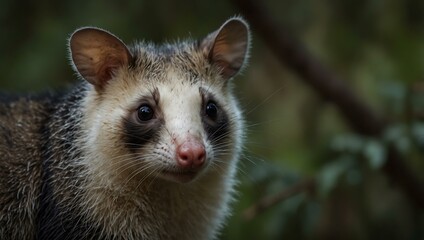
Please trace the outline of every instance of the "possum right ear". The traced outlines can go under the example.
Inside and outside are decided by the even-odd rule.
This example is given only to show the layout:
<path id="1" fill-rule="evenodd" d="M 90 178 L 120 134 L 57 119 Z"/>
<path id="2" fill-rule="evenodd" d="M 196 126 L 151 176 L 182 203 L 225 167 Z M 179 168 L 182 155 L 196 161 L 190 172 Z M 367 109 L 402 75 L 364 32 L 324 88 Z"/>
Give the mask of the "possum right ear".
<path id="1" fill-rule="evenodd" d="M 86 80 L 92 84 L 98 89 L 102 89 L 107 82 L 112 78 L 115 70 L 123 66 L 128 66 L 132 58 L 131 54 L 125 44 L 115 36 L 108 32 L 97 28 L 83 28 L 74 32 L 71 37 L 69 42 L 70 54 L 75 70 Z"/>
<path id="2" fill-rule="evenodd" d="M 229 79 L 238 73 L 245 64 L 248 54 L 250 42 L 250 36 L 248 24 L 240 17 L 236 17 L 228 20 L 216 31 L 208 35 L 201 43 L 201 48 L 206 52 L 209 62 L 218 68 L 225 79 Z"/>

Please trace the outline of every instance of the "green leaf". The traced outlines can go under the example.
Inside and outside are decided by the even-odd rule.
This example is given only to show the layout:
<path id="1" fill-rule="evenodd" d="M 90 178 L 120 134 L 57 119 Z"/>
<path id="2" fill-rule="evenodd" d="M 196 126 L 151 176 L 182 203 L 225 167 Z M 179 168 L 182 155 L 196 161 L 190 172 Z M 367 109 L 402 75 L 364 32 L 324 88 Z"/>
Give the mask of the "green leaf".
<path id="1" fill-rule="evenodd" d="M 339 159 L 328 164 L 323 167 L 317 177 L 318 183 L 318 190 L 320 194 L 324 196 L 328 194 L 332 190 L 336 187 L 337 183 L 341 176 L 347 172 L 352 166 L 355 160 L 351 155 L 346 155 L 339 158 Z"/>
<path id="2" fill-rule="evenodd" d="M 366 142 L 366 143 L 363 150 L 364 154 L 368 161 L 371 168 L 373 169 L 377 169 L 381 168 L 385 161 L 386 157 L 386 151 L 384 145 L 380 142 L 376 140 L 370 140 Z"/>

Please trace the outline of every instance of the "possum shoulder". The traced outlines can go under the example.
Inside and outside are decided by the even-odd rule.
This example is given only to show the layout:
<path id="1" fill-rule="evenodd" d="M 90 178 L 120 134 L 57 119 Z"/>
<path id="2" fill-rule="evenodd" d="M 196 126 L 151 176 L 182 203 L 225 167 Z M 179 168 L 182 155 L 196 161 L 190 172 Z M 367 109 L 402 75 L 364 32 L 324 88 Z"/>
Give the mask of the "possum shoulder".
<path id="1" fill-rule="evenodd" d="M 50 94 L 36 95 L 32 96 L 0 94 L 0 154 L 1 158 L 0 165 L 1 169 L 8 169 L 14 166 L 27 165 L 29 161 L 35 161 L 41 158 L 41 139 L 40 137 L 43 133 L 43 127 L 48 119 L 54 97 Z"/>
<path id="2" fill-rule="evenodd" d="M 4 95 L 4 94 L 0 96 L 0 152 L 2 156 L 9 155 L 14 156 L 21 151 L 25 151 L 27 153 L 31 153 L 27 151 L 36 146 L 33 146 L 34 142 L 37 141 L 38 137 L 42 132 L 43 123 L 45 123 L 49 114 L 49 109 L 52 105 L 53 95 L 47 95 L 32 96 Z"/>

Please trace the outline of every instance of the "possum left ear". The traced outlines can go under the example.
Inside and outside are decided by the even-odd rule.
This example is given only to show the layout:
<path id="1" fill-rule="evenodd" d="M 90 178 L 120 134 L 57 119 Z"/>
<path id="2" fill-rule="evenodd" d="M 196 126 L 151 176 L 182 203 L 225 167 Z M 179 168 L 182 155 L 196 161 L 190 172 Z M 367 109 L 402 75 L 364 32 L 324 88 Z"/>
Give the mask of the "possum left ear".
<path id="1" fill-rule="evenodd" d="M 228 20 L 216 31 L 208 35 L 201 43 L 201 47 L 205 52 L 210 63 L 219 68 L 224 79 L 229 79 L 238 73 L 247 60 L 250 41 L 250 37 L 248 24 L 241 18 L 236 17 Z"/>
<path id="2" fill-rule="evenodd" d="M 113 77 L 114 71 L 120 67 L 128 66 L 132 58 L 131 54 L 126 46 L 122 41 L 112 34 L 106 31 L 96 28 L 83 28 L 74 32 L 71 37 L 69 43 L 70 53 L 74 68 L 83 78 L 92 84 L 98 89 L 102 89 L 109 80 Z"/>

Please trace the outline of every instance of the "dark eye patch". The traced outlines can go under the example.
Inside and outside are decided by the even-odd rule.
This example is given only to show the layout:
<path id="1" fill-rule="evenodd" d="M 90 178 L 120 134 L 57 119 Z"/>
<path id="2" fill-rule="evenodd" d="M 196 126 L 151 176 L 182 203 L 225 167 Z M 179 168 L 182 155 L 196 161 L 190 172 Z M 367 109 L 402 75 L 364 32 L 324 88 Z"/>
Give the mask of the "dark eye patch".
<path id="1" fill-rule="evenodd" d="M 124 142 L 126 147 L 132 150 L 140 149 L 147 143 L 153 141 L 156 136 L 160 130 L 162 125 L 161 121 L 157 119 L 144 123 L 136 122 L 132 119 L 124 118 L 123 123 L 124 132 L 123 133 Z"/>
<path id="2" fill-rule="evenodd" d="M 224 108 L 221 107 L 215 99 L 215 98 L 211 93 L 207 92 L 204 88 L 200 88 L 200 93 L 202 97 L 202 104 L 201 111 L 202 123 L 207 135 L 211 142 L 216 144 L 220 141 L 225 141 L 226 136 L 227 137 L 230 130 L 230 124 L 228 116 Z"/>
<path id="3" fill-rule="evenodd" d="M 160 131 L 164 123 L 163 114 L 162 116 L 161 110 L 158 105 L 159 99 L 159 94 L 157 89 L 153 91 L 151 96 L 143 97 L 140 101 L 139 106 L 128 111 L 127 116 L 124 117 L 122 121 L 123 135 L 123 140 L 126 147 L 131 150 L 134 151 L 141 148 L 148 143 L 153 141 L 157 138 Z"/>

